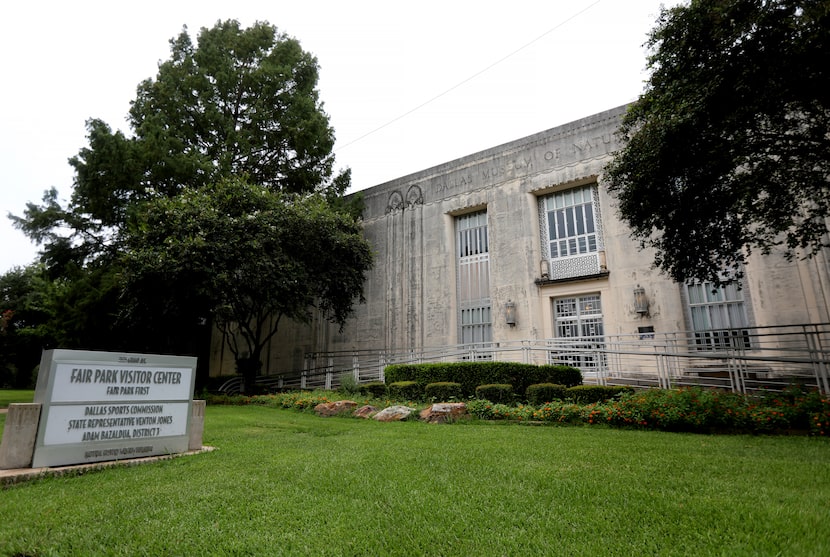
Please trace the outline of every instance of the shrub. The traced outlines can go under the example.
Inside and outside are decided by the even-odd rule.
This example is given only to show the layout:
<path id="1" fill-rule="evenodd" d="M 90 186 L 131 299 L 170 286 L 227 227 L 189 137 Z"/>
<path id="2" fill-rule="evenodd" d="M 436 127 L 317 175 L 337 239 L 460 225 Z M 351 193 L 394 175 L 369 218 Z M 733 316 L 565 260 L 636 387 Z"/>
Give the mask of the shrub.
<path id="1" fill-rule="evenodd" d="M 501 403 L 503 404 L 511 402 L 513 398 L 513 387 L 509 384 L 488 384 L 477 386 L 475 390 L 476 396 L 477 398 L 487 400 L 494 403 Z"/>
<path id="2" fill-rule="evenodd" d="M 352 372 L 342 372 L 339 377 L 340 385 L 338 390 L 347 395 L 355 395 L 360 393 L 360 387 Z"/>
<path id="3" fill-rule="evenodd" d="M 423 393 L 423 387 L 414 381 L 398 381 L 388 384 L 387 392 L 390 398 L 397 400 L 420 400 Z"/>
<path id="4" fill-rule="evenodd" d="M 513 420 L 518 422 L 531 421 L 533 418 L 533 408 L 526 406 L 512 406 L 505 404 L 497 403 L 493 403 L 487 400 L 476 399 L 466 403 L 468 413 L 480 419 L 489 420 Z"/>
<path id="5" fill-rule="evenodd" d="M 810 429 L 814 422 L 813 418 L 817 413 L 821 413 L 826 401 L 819 391 L 805 391 L 802 387 L 792 386 L 778 393 L 768 393 L 762 400 L 763 405 L 777 410 L 785 417 L 790 428 L 799 429 Z"/>
<path id="6" fill-rule="evenodd" d="M 388 384 L 401 381 L 415 381 L 423 387 L 430 383 L 439 382 L 455 382 L 460 383 L 463 397 L 472 397 L 477 386 L 487 384 L 509 384 L 517 394 L 524 395 L 527 386 L 537 383 L 554 383 L 572 387 L 582 383 L 581 373 L 578 369 L 567 366 L 547 365 L 541 366 L 511 362 L 451 362 L 449 363 L 414 364 L 399 364 L 387 366 L 385 370 L 385 376 Z"/>
<path id="7" fill-rule="evenodd" d="M 819 409 L 811 414 L 810 419 L 810 434 L 817 435 L 823 436 L 830 435 L 830 399 L 821 398 L 819 402 Z"/>
<path id="8" fill-rule="evenodd" d="M 548 422 L 560 424 L 578 424 L 584 421 L 584 410 L 583 406 L 576 404 L 556 401 L 554 402 L 549 402 L 543 405 L 537 410 L 533 412 L 533 419 Z"/>
<path id="9" fill-rule="evenodd" d="M 529 404 L 535 405 L 539 405 L 556 400 L 563 400 L 566 396 L 567 387 L 561 384 L 547 383 L 539 383 L 528 386 L 525 396 Z"/>
<path id="10" fill-rule="evenodd" d="M 442 402 L 462 398 L 461 384 L 454 382 L 437 382 L 435 383 L 426 384 L 424 391 L 426 399 L 429 400 Z"/>
<path id="11" fill-rule="evenodd" d="M 810 415 L 810 410 L 823 405 L 830 409 L 830 404 L 818 394 L 807 394 L 787 400 L 787 396 L 775 395 L 771 397 L 758 398 L 735 393 L 727 393 L 695 387 L 669 390 L 654 389 L 623 395 L 619 400 L 588 406 L 586 418 L 589 423 L 606 423 L 610 425 L 631 426 L 660 430 L 707 433 L 722 431 L 753 433 L 773 433 L 792 428 L 823 435 L 822 430 L 815 427 L 816 421 L 814 417 L 804 422 L 803 415 Z"/>
<path id="12" fill-rule="evenodd" d="M 217 394 L 205 391 L 200 394 L 201 398 L 206 401 L 206 405 L 242 405 L 250 403 L 250 397 L 239 394 L 231 395 L 223 393 Z"/>
<path id="13" fill-rule="evenodd" d="M 543 365 L 538 368 L 539 380 L 534 383 L 550 383 L 562 385 L 569 387 L 577 386 L 582 384 L 583 380 L 581 371 L 574 367 L 562 365 Z"/>
<path id="14" fill-rule="evenodd" d="M 362 395 L 374 398 L 382 398 L 386 396 L 387 392 L 387 387 L 385 383 L 380 381 L 364 383 L 359 385 L 360 391 Z"/>
<path id="15" fill-rule="evenodd" d="M 276 407 L 305 411 L 311 411 L 317 404 L 332 402 L 331 393 L 326 391 L 291 391 L 272 395 L 273 403 Z"/>
<path id="16" fill-rule="evenodd" d="M 492 407 L 493 405 L 490 401 L 481 399 L 475 399 L 467 402 L 466 404 L 468 413 L 480 419 L 488 420 L 493 418 Z"/>
<path id="17" fill-rule="evenodd" d="M 572 387 L 567 389 L 566 396 L 575 402 L 581 404 L 589 404 L 608 401 L 624 393 L 632 393 L 633 389 L 629 387 L 603 386 L 597 385 L 582 385 Z"/>

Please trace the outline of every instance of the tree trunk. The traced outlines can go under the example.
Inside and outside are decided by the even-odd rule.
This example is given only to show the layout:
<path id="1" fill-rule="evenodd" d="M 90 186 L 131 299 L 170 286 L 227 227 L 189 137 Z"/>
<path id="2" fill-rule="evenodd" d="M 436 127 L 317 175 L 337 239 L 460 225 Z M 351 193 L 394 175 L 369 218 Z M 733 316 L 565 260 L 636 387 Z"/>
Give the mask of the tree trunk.
<path id="1" fill-rule="evenodd" d="M 243 379 L 242 390 L 242 394 L 249 395 L 257 394 L 257 390 L 255 381 L 261 369 L 262 364 L 259 358 L 238 358 L 236 361 L 237 372 L 242 375 Z"/>

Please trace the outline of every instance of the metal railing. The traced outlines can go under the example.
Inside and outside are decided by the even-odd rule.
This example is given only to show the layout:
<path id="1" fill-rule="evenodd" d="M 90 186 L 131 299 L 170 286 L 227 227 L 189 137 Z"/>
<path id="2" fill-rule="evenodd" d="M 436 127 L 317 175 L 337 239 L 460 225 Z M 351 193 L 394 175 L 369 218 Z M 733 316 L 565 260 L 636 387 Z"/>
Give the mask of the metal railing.
<path id="1" fill-rule="evenodd" d="M 700 386 L 747 393 L 763 390 L 780 390 L 795 384 L 830 395 L 830 323 L 719 330 L 704 336 L 699 333 L 654 333 L 559 339 L 527 340 L 400 350 L 364 350 L 311 353 L 305 354 L 304 369 L 258 378 L 259 385 L 274 390 L 299 389 L 333 389 L 339 387 L 342 374 L 349 374 L 356 382 L 383 381 L 385 367 L 392 364 L 494 360 L 538 364 L 562 364 L 576 366 L 582 371 L 585 384 L 618 386 L 627 385 L 644 388 L 671 388 L 685 386 Z M 234 385 L 227 385 L 226 391 L 234 392 Z"/>

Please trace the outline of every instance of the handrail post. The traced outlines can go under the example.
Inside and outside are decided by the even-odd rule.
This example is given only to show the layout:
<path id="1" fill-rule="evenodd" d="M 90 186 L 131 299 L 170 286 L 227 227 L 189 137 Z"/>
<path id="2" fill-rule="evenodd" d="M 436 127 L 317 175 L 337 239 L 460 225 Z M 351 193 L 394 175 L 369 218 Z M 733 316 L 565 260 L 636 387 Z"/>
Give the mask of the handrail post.
<path id="1" fill-rule="evenodd" d="M 821 393 L 826 395 L 830 393 L 830 382 L 828 379 L 828 366 L 824 359 L 824 354 L 820 346 L 820 339 L 818 336 L 819 332 L 814 333 L 803 330 L 806 340 L 814 374 L 816 378 L 817 384 Z"/>

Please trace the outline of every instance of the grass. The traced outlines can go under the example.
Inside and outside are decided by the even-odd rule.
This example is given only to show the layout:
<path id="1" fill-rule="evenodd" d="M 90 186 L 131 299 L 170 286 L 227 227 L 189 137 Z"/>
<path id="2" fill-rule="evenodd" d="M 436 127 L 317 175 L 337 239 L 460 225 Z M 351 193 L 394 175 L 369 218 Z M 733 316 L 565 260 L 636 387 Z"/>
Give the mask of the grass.
<path id="1" fill-rule="evenodd" d="M 474 421 L 464 425 L 430 425 L 418 422 L 386 423 L 340 418 L 325 419 L 291 410 L 260 407 L 207 407 L 204 442 L 218 448 L 214 452 L 134 467 L 112 469 L 72 477 L 46 478 L 0 491 L 0 555 L 387 555 L 830 555 L 830 442 L 824 438 L 755 436 L 711 436 L 613 429 L 604 427 L 529 427 Z"/>
<path id="2" fill-rule="evenodd" d="M 34 390 L 22 390 L 0 389 L 0 408 L 7 408 L 9 404 L 22 402 L 31 403 L 34 397 Z"/>

